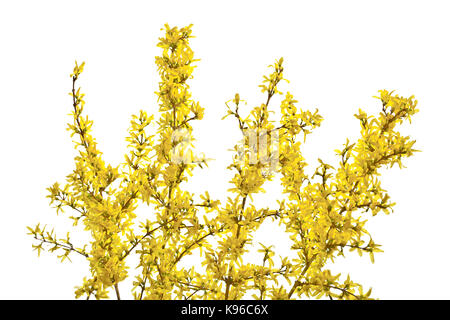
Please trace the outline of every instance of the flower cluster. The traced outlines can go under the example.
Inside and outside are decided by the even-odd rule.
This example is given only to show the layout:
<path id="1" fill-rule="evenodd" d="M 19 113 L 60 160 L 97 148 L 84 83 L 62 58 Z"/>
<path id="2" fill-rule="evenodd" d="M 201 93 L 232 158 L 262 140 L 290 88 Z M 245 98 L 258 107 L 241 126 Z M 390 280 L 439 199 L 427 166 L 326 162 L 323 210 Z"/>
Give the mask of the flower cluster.
<path id="1" fill-rule="evenodd" d="M 402 160 L 414 154 L 414 141 L 396 131 L 396 127 L 418 111 L 414 97 L 404 98 L 385 90 L 379 91 L 382 109 L 378 116 L 369 116 L 361 109 L 356 116 L 361 125 L 361 136 L 355 141 L 347 140 L 342 149 L 336 151 L 340 162 L 334 166 L 320 160 L 313 174 L 306 174 L 306 162 L 300 151 L 308 136 L 323 120 L 317 111 L 302 110 L 292 94 L 279 92 L 279 86 L 284 77 L 283 57 L 271 65 L 272 73 L 264 78 L 260 87 L 265 96 L 263 103 L 242 114 L 243 101 L 239 94 L 226 103 L 227 114 L 236 120 L 244 139 L 235 145 L 233 159 L 228 169 L 235 173 L 230 182 L 229 196 L 223 204 L 211 198 L 207 190 L 197 199 L 184 185 L 197 167 L 207 166 L 207 159 L 195 156 L 192 150 L 193 132 L 192 121 L 203 119 L 204 109 L 191 96 L 188 81 L 192 76 L 195 60 L 189 41 L 192 37 L 191 25 L 183 28 L 165 26 L 165 36 L 157 43 L 163 53 L 155 60 L 161 79 L 158 92 L 159 118 L 156 122 L 144 109 L 132 117 L 127 140 L 129 149 L 121 166 L 106 165 L 91 133 L 93 122 L 84 115 L 84 95 L 76 84 L 85 66 L 76 64 L 72 74 L 72 120 L 68 125 L 78 153 L 75 159 L 75 169 L 67 177 L 65 185 L 55 184 L 48 188 L 50 201 L 58 213 L 70 208 L 74 227 L 81 226 L 91 235 L 89 242 L 79 246 L 73 245 L 69 233 L 64 240 L 39 225 L 27 228 L 37 243 L 32 246 L 40 253 L 43 249 L 60 252 L 60 260 L 68 259 L 72 252 L 88 259 L 90 272 L 75 292 L 76 297 L 103 299 L 109 297 L 111 290 L 120 299 L 119 284 L 129 276 L 129 257 L 136 256 L 138 274 L 134 279 L 132 292 L 135 299 L 242 299 L 251 294 L 256 299 L 285 299 L 326 296 L 332 299 L 368 299 L 372 290 L 365 291 L 348 277 L 343 281 L 326 268 L 333 259 L 348 252 L 367 253 L 373 261 L 374 253 L 382 251 L 365 227 L 367 213 L 391 212 L 394 204 L 381 186 L 379 170 L 382 166 L 402 165 Z M 243 256 L 253 245 L 253 235 L 265 220 L 279 221 L 289 234 L 296 257 L 280 257 L 279 261 L 274 261 L 275 252 L 270 244 L 260 244 L 261 263 L 257 265 L 244 262 Z M 254 195 L 264 191 L 264 184 L 279 175 L 284 196 L 276 208 L 257 208 L 253 203 Z M 201 258 L 203 270 L 182 265 L 183 258 L 194 253 Z M 277 121 L 271 109 L 275 95 L 281 96 L 281 116 Z M 147 217 L 136 216 L 137 205 L 149 205 Z M 155 122 L 158 129 L 152 136 L 148 130 Z"/>

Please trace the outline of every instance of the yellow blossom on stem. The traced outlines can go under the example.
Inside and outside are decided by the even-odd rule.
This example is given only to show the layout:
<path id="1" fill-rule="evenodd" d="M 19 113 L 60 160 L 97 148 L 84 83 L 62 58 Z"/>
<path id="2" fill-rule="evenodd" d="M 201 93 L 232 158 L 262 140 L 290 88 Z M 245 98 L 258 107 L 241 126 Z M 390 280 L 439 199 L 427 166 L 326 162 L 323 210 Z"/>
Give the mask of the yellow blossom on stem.
<path id="1" fill-rule="evenodd" d="M 204 111 L 199 102 L 193 100 L 188 82 L 192 77 L 195 59 L 189 42 L 192 37 L 192 25 L 182 28 L 166 26 L 157 46 L 163 51 L 155 60 L 161 80 L 158 89 L 159 117 L 157 121 L 144 110 L 132 116 L 126 141 L 129 149 L 122 164 L 115 166 L 105 163 L 92 134 L 92 122 L 85 113 L 85 95 L 77 84 L 86 64 L 74 64 L 70 96 L 72 100 L 71 119 L 68 126 L 77 154 L 74 160 L 74 169 L 66 178 L 65 184 L 55 183 L 48 188 L 50 202 L 56 209 L 57 214 L 70 210 L 74 229 L 82 227 L 90 238 L 85 244 L 73 245 L 69 232 L 63 239 L 39 224 L 27 229 L 34 239 L 33 249 L 39 254 L 44 250 L 57 253 L 60 261 L 69 260 L 73 252 L 89 262 L 89 273 L 75 291 L 75 297 L 106 299 L 113 293 L 117 299 L 121 298 L 119 285 L 130 275 L 129 268 L 138 269 L 131 292 L 136 299 L 243 299 L 250 295 L 255 299 L 290 299 L 308 297 L 338 299 L 370 299 L 371 290 L 364 291 L 361 285 L 331 272 L 328 268 L 335 258 L 351 252 L 368 255 L 373 263 L 375 253 L 382 251 L 365 226 L 368 216 L 392 212 L 394 204 L 380 182 L 380 168 L 398 165 L 401 169 L 403 159 L 414 154 L 414 140 L 397 131 L 398 126 L 418 112 L 415 96 L 406 98 L 385 90 L 380 90 L 381 111 L 376 115 L 369 115 L 361 109 L 355 116 L 361 124 L 360 137 L 346 141 L 336 152 L 338 163 L 332 165 L 319 159 L 312 176 L 306 173 L 307 164 L 302 155 L 302 147 L 307 137 L 323 120 L 318 111 L 303 110 L 290 92 L 282 93 L 279 88 L 284 76 L 283 58 L 276 60 L 269 75 L 264 77 L 260 87 L 265 96 L 260 104 L 243 113 L 244 101 L 237 92 L 226 104 L 226 118 L 231 116 L 242 134 L 243 140 L 236 143 L 232 160 L 228 168 L 234 173 L 225 203 L 212 199 L 207 190 L 198 197 L 184 188 L 197 167 L 207 166 L 207 159 L 193 152 L 193 121 L 203 119 Z M 270 244 L 259 243 L 260 264 L 245 263 L 243 255 L 252 248 L 254 232 L 267 220 L 276 221 L 284 226 L 291 240 L 295 258 L 278 256 Z M 265 191 L 264 184 L 280 176 L 283 195 L 276 208 L 256 207 L 253 201 L 254 195 Z M 184 258 L 197 253 L 204 270 L 183 265 Z M 145 205 L 149 208 L 145 217 L 137 216 L 136 208 Z M 276 109 L 272 98 L 278 94 L 281 98 L 280 104 Z M 137 257 L 138 265 L 131 266 L 128 257 Z M 148 134 L 151 126 L 157 126 L 156 135 Z M 272 117 L 277 108 L 282 116 L 277 120 Z"/>

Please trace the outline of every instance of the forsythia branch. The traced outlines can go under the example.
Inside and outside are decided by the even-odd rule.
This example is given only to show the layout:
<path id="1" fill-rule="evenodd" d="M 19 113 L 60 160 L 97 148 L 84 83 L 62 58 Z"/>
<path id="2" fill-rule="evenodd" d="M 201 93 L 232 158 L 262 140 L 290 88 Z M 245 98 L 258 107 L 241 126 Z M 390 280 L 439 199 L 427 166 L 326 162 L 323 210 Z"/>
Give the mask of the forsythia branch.
<path id="1" fill-rule="evenodd" d="M 308 297 L 338 299 L 370 299 L 371 290 L 364 292 L 361 285 L 352 281 L 349 276 L 343 281 L 326 268 L 337 257 L 350 252 L 369 255 L 373 263 L 375 253 L 382 251 L 365 226 L 367 214 L 391 213 L 394 205 L 379 179 L 381 167 L 403 166 L 402 160 L 418 151 L 413 148 L 415 141 L 397 131 L 397 127 L 417 113 L 415 96 L 404 98 L 386 90 L 379 90 L 381 109 L 378 115 L 369 115 L 361 109 L 355 116 L 362 126 L 358 139 L 347 140 L 341 149 L 335 150 L 339 162 L 332 165 L 319 159 L 313 175 L 306 174 L 307 163 L 302 155 L 302 146 L 314 129 L 320 126 L 323 118 L 317 111 L 302 110 L 291 92 L 282 93 L 279 88 L 284 78 L 283 58 L 277 59 L 259 87 L 265 95 L 263 103 L 246 111 L 239 93 L 226 103 L 226 115 L 236 119 L 243 139 L 235 144 L 229 169 L 234 173 L 226 202 L 212 199 L 207 190 L 198 197 L 187 190 L 185 184 L 196 168 L 208 164 L 208 158 L 195 155 L 193 149 L 193 122 L 203 119 L 204 109 L 192 97 L 189 84 L 197 60 L 191 48 L 192 25 L 181 28 L 165 25 L 158 46 L 162 52 L 155 60 L 161 80 L 158 89 L 159 117 L 157 121 L 144 110 L 132 116 L 126 140 L 129 150 L 122 165 L 115 166 L 105 163 L 92 134 L 92 122 L 85 113 L 85 96 L 77 85 L 85 65 L 76 63 L 71 77 L 72 119 L 68 126 L 77 151 L 74 170 L 67 176 L 65 186 L 55 182 L 48 190 L 50 202 L 58 214 L 68 207 L 77 213 L 71 218 L 75 229 L 81 223 L 90 240 L 80 248 L 73 246 L 68 233 L 66 239 L 57 239 L 53 231 L 48 232 L 38 226 L 27 228 L 36 242 L 33 247 L 39 253 L 48 245 L 50 253 L 59 249 L 62 262 L 74 251 L 89 261 L 89 275 L 75 291 L 75 297 L 106 299 L 113 289 L 118 300 L 122 298 L 118 285 L 129 276 L 130 256 L 137 257 L 138 264 L 133 266 L 137 271 L 131 291 L 135 299 L 240 299 L 250 297 L 257 299 L 288 299 Z M 260 243 L 261 265 L 244 263 L 244 256 L 251 248 L 255 231 L 267 220 L 276 221 L 284 226 L 296 258 L 282 257 L 274 260 L 275 252 L 271 243 Z M 254 206 L 253 196 L 264 191 L 264 184 L 280 176 L 283 195 L 275 208 Z M 203 269 L 182 265 L 186 257 L 194 253 L 201 259 Z M 145 216 L 137 217 L 136 208 L 146 205 L 151 208 Z M 279 106 L 274 106 L 276 94 L 282 98 Z M 156 134 L 149 134 L 151 127 L 156 127 Z M 274 120 L 277 109 L 281 116 Z"/>

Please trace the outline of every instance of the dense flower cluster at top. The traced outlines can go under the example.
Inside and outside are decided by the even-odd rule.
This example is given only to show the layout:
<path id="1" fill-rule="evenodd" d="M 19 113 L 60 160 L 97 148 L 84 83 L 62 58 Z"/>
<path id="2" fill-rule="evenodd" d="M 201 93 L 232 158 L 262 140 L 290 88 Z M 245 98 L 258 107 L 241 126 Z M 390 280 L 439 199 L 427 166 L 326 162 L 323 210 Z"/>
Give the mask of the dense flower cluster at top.
<path id="1" fill-rule="evenodd" d="M 73 121 L 68 125 L 79 153 L 75 158 L 75 168 L 64 186 L 56 183 L 48 189 L 51 202 L 59 212 L 67 207 L 77 213 L 71 218 L 75 227 L 81 222 L 92 238 L 85 246 L 73 246 L 69 235 L 64 239 L 58 239 L 53 231 L 47 231 L 39 225 L 28 229 L 38 243 L 32 246 L 39 252 L 43 249 L 60 252 L 61 261 L 68 258 L 70 253 L 80 254 L 89 260 L 90 274 L 75 291 L 76 297 L 107 298 L 111 287 L 120 300 L 119 283 L 128 277 L 127 256 L 139 256 L 139 273 L 134 282 L 133 294 L 136 299 L 240 299 L 250 292 L 255 299 L 288 299 L 296 297 L 327 297 L 341 299 L 365 299 L 370 297 L 370 290 L 366 292 L 348 277 L 343 281 L 324 266 L 347 250 L 369 254 L 373 262 L 373 254 L 381 250 L 364 226 L 366 213 L 389 212 L 394 205 L 380 185 L 379 170 L 383 165 L 402 165 L 402 158 L 412 156 L 414 141 L 396 131 L 396 127 L 418 111 L 414 97 L 404 98 L 384 90 L 380 91 L 382 110 L 378 116 L 369 116 L 361 110 L 356 116 L 361 124 L 361 136 L 355 142 L 347 141 L 342 150 L 337 150 L 340 160 L 336 168 L 319 159 L 319 165 L 311 177 L 305 173 L 306 162 L 302 156 L 301 147 L 310 131 L 321 124 L 322 118 L 319 113 L 301 110 L 292 94 L 279 92 L 278 85 L 283 79 L 283 58 L 275 62 L 272 73 L 264 78 L 261 88 L 266 100 L 243 117 L 240 108 L 242 102 L 238 93 L 227 105 L 227 115 L 235 118 L 244 138 L 236 145 L 233 160 L 229 167 L 235 174 L 231 181 L 230 195 L 225 204 L 211 199 L 207 191 L 195 202 L 193 194 L 181 188 L 180 184 L 188 179 L 195 167 L 207 164 L 207 160 L 193 154 L 184 138 L 192 134 L 191 120 L 202 120 L 204 110 L 191 96 L 187 82 L 192 77 L 194 56 L 189 44 L 191 26 L 180 28 L 165 25 L 165 35 L 158 44 L 163 54 L 155 59 L 161 78 L 158 94 L 160 116 L 156 136 L 149 135 L 148 128 L 154 121 L 144 110 L 132 117 L 128 138 L 129 148 L 125 163 L 116 167 L 106 164 L 91 133 L 92 122 L 84 113 L 84 95 L 75 85 L 85 66 L 76 64 L 72 75 Z M 279 261 L 272 260 L 275 254 L 270 246 L 261 244 L 261 265 L 244 263 L 242 256 L 252 243 L 252 235 L 266 219 L 278 220 L 290 235 L 297 258 L 281 257 Z M 279 173 L 285 198 L 280 200 L 278 208 L 256 208 L 252 203 L 252 195 L 263 191 L 264 183 L 273 179 Z M 191 254 L 198 250 L 205 270 L 179 266 L 183 258 Z M 270 103 L 274 95 L 283 95 L 280 121 L 271 120 Z M 147 219 L 142 220 L 136 216 L 135 210 L 140 202 L 150 206 Z"/>

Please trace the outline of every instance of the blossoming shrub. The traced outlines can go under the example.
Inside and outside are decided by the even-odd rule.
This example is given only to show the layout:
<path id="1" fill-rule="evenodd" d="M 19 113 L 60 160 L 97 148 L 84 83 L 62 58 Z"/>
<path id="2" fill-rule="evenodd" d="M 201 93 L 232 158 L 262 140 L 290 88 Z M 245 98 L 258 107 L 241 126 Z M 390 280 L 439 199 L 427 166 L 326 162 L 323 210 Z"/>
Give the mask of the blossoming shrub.
<path id="1" fill-rule="evenodd" d="M 180 28 L 165 25 L 165 33 L 158 45 L 163 51 L 156 61 L 161 79 L 158 92 L 159 118 L 156 122 L 144 111 L 132 116 L 128 137 L 129 149 L 121 166 L 106 164 L 91 132 L 93 123 L 85 114 L 84 96 L 77 84 L 85 64 L 76 64 L 72 74 L 72 120 L 68 126 L 78 151 L 74 168 L 63 185 L 56 183 L 49 188 L 49 197 L 58 212 L 71 209 L 74 228 L 81 228 L 90 234 L 90 242 L 74 246 L 69 235 L 62 239 L 39 225 L 28 228 L 36 243 L 32 246 L 39 252 L 44 249 L 59 252 L 59 258 L 64 261 L 72 252 L 88 259 L 90 272 L 75 292 L 76 297 L 107 299 L 112 292 L 120 299 L 119 284 L 128 277 L 127 257 L 137 256 L 139 273 L 134 280 L 133 294 L 135 299 L 239 299 L 251 292 L 254 299 L 288 299 L 306 297 L 346 299 L 367 299 L 371 294 L 349 278 L 342 279 L 326 268 L 327 263 L 349 251 L 371 255 L 381 250 L 364 226 L 367 214 L 390 213 L 394 204 L 380 185 L 379 170 L 382 166 L 402 165 L 402 160 L 414 154 L 414 141 L 396 131 L 398 125 L 418 111 L 414 97 L 404 98 L 384 90 L 380 90 L 381 112 L 377 115 L 368 115 L 360 109 L 356 117 L 361 123 L 361 136 L 355 140 L 348 140 L 338 154 L 340 161 L 335 168 L 319 159 L 319 164 L 312 176 L 305 173 L 306 163 L 300 150 L 308 134 L 322 123 L 319 113 L 301 109 L 291 93 L 282 94 L 277 87 L 283 79 L 283 58 L 276 61 L 260 86 L 267 97 L 262 104 L 255 107 L 244 117 L 240 108 L 242 104 L 239 94 L 226 103 L 228 116 L 234 117 L 244 139 L 236 145 L 233 159 L 228 168 L 234 172 L 226 203 L 211 199 L 207 191 L 196 201 L 194 195 L 179 185 L 188 180 L 195 167 L 207 165 L 207 159 L 195 156 L 190 147 L 190 137 L 193 133 L 191 121 L 203 119 L 204 109 L 190 95 L 188 80 L 192 78 L 194 55 L 189 45 L 191 26 Z M 266 219 L 278 221 L 289 235 L 297 258 L 283 257 L 275 261 L 271 246 L 260 244 L 261 263 L 257 265 L 243 262 L 243 255 L 252 244 L 252 236 Z M 263 191 L 264 183 L 279 175 L 284 196 L 275 208 L 255 208 L 252 196 Z M 179 263 L 196 249 L 205 269 L 186 268 Z M 284 97 L 279 108 L 282 117 L 275 121 L 268 105 L 276 94 Z M 137 217 L 135 212 L 138 205 L 149 205 L 146 217 Z M 157 133 L 153 136 L 148 133 L 149 126 L 157 126 Z"/>

